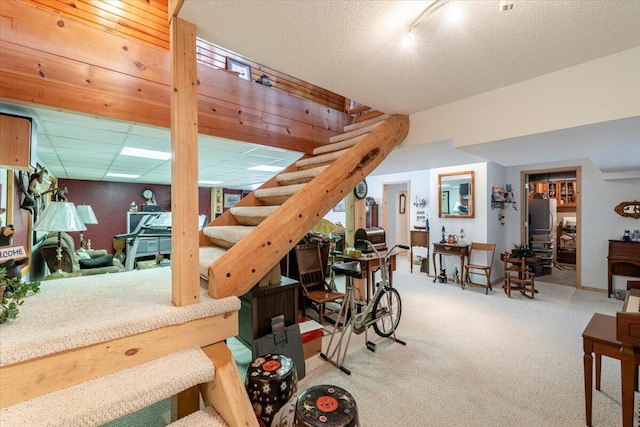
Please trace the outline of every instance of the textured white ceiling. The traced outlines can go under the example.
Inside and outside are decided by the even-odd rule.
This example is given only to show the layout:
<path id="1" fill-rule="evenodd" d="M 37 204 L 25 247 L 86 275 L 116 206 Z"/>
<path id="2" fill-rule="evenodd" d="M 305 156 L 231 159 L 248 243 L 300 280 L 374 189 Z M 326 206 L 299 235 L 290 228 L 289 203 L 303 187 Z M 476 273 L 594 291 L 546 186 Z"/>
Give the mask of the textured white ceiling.
<path id="1" fill-rule="evenodd" d="M 498 0 L 452 1 L 422 21 L 414 30 L 415 42 L 411 48 L 403 48 L 401 41 L 408 27 L 432 1 L 272 1 L 186 0 L 178 16 L 197 25 L 198 36 L 268 66 L 386 112 L 410 114 L 565 68 L 640 45 L 640 1 L 604 0 L 515 0 L 512 11 L 499 12 Z M 449 13 L 457 8 L 462 15 L 458 23 L 448 20 Z"/>
<path id="2" fill-rule="evenodd" d="M 431 2 L 427 1 L 266 1 L 186 0 L 179 17 L 196 24 L 199 37 L 237 52 L 258 62 L 389 113 L 413 113 L 531 78 L 640 45 L 640 1 L 515 0 L 513 11 L 498 13 L 498 0 L 450 2 L 420 23 L 415 30 L 416 43 L 409 50 L 402 47 L 401 40 L 408 26 Z M 18 107 L 0 103 L 0 110 L 34 116 L 39 125 L 38 155 L 56 176 L 65 178 L 170 184 L 170 162 L 118 156 L 123 145 L 169 150 L 169 130 L 32 107 Z M 639 134 L 640 119 L 635 118 L 562 131 L 456 149 L 450 141 L 411 148 L 398 148 L 374 173 L 391 173 L 489 160 L 507 166 L 528 163 L 590 158 L 606 173 L 640 168 Z M 274 174 L 248 171 L 247 167 L 257 164 L 290 165 L 300 154 L 260 146 L 201 136 L 199 148 L 199 179 L 219 180 L 224 187 L 249 189 Z M 106 178 L 106 172 L 140 173 L 138 179 Z M 457 25 L 446 19 L 448 12 L 459 6 L 463 15 Z M 505 144 L 518 148 L 518 156 L 506 156 Z M 578 139 L 589 144 L 576 145 Z"/>

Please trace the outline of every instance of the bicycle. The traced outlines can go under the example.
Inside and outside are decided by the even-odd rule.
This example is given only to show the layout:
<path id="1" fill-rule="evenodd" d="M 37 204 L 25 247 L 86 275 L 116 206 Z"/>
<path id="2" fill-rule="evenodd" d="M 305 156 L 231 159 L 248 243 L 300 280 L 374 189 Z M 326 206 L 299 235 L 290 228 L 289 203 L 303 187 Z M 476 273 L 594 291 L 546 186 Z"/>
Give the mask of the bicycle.
<path id="1" fill-rule="evenodd" d="M 402 306 L 399 292 L 391 286 L 389 279 L 389 258 L 397 248 L 409 250 L 409 246 L 401 245 L 395 245 L 383 257 L 374 246 L 367 240 L 358 240 L 359 242 L 366 243 L 378 257 L 381 279 L 376 285 L 376 289 L 373 295 L 365 306 L 356 303 L 352 279 L 361 275 L 360 263 L 355 261 L 333 264 L 332 269 L 339 274 L 344 274 L 347 278 L 345 297 L 343 307 L 338 316 L 326 352 L 321 352 L 319 356 L 333 364 L 349 376 L 352 372 L 343 365 L 346 356 L 352 333 L 360 334 L 365 331 L 366 348 L 374 353 L 376 349 L 376 344 L 368 340 L 368 328 L 372 327 L 377 335 L 384 338 L 388 338 L 403 345 L 407 343 L 396 337 L 395 332 L 399 324 L 402 312 Z M 338 330 L 340 328 L 340 335 L 332 351 L 332 346 Z M 346 342 L 344 340 L 347 330 L 349 331 Z M 343 327 L 339 328 L 342 323 Z"/>

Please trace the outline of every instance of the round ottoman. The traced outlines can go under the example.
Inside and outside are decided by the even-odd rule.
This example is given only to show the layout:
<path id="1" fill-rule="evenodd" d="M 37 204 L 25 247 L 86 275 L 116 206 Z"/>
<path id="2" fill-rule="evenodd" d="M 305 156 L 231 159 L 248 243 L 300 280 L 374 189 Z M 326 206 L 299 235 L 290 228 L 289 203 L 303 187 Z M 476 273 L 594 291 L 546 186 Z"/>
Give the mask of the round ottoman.
<path id="1" fill-rule="evenodd" d="M 245 385 L 247 392 L 260 426 L 270 427 L 275 414 L 283 407 L 297 391 L 297 375 L 295 366 L 292 360 L 286 356 L 277 354 L 267 354 L 253 360 L 247 370 Z"/>
<path id="2" fill-rule="evenodd" d="M 331 385 L 316 385 L 300 393 L 297 400 L 294 427 L 356 427 L 360 426 L 357 411 L 357 406 L 355 401 L 351 394 L 339 387 Z"/>

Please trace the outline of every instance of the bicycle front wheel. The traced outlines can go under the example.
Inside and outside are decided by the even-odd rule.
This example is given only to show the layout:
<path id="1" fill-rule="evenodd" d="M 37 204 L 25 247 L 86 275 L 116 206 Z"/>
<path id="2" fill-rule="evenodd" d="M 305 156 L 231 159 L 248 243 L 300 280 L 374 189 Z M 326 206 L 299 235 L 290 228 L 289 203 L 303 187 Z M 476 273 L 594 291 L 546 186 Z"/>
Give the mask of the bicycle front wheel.
<path id="1" fill-rule="evenodd" d="M 399 323 L 402 310 L 402 306 L 400 296 L 396 289 L 389 287 L 384 292 L 380 293 L 378 297 L 374 302 L 372 319 L 375 332 L 382 337 L 388 337 L 393 334 Z"/>

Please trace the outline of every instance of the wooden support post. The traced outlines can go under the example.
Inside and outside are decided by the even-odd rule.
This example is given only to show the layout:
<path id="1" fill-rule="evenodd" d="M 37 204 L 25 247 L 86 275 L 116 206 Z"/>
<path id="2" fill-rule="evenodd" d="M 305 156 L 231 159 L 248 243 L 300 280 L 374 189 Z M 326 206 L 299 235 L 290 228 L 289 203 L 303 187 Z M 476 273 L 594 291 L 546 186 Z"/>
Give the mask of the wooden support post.
<path id="1" fill-rule="evenodd" d="M 248 396 L 246 392 L 236 364 L 230 350 L 223 341 L 203 348 L 206 355 L 212 360 L 216 371 L 214 381 L 201 385 L 201 392 L 206 405 L 212 405 L 230 427 L 251 426 L 257 427 L 259 425 Z"/>
<path id="2" fill-rule="evenodd" d="M 355 197 L 352 191 L 347 194 L 345 201 L 345 248 L 350 247 L 354 247 L 355 243 L 355 229 L 356 231 L 355 222 Z"/>
<path id="3" fill-rule="evenodd" d="M 173 421 L 183 418 L 199 410 L 200 408 L 200 387 L 197 385 L 183 391 L 172 397 L 172 409 L 171 413 Z"/>
<path id="4" fill-rule="evenodd" d="M 181 306 L 199 302 L 199 287 L 198 200 L 197 182 L 198 174 L 198 114 L 197 95 L 196 36 L 195 25 L 174 17 L 170 24 L 171 86 L 171 136 L 172 158 L 172 184 L 171 188 L 172 210 L 172 301 L 174 305 Z"/>

